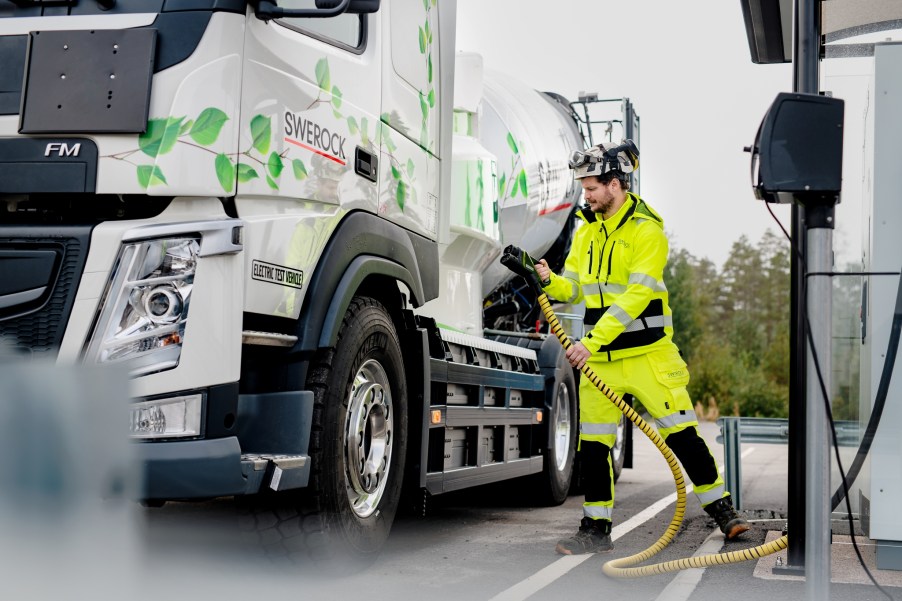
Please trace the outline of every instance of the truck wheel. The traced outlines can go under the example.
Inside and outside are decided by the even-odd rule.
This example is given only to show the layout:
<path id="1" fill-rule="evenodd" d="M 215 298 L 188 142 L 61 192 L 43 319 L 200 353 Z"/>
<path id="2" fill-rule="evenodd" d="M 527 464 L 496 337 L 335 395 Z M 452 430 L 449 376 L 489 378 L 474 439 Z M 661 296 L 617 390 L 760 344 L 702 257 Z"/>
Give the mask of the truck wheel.
<path id="1" fill-rule="evenodd" d="M 386 541 L 398 507 L 405 461 L 407 436 L 407 393 L 404 367 L 397 333 L 387 310 L 376 300 L 366 297 L 354 297 L 342 323 L 336 348 L 321 353 L 312 364 L 308 383 L 315 396 L 311 442 L 312 471 L 310 488 L 321 520 L 329 554 L 358 559 L 372 559 Z"/>
<path id="2" fill-rule="evenodd" d="M 544 489 L 544 502 L 548 505 L 560 505 L 567 499 L 574 470 L 574 461 L 578 439 L 578 417 L 576 381 L 573 370 L 561 351 L 555 375 L 550 414 L 546 418 L 552 433 L 551 444 L 545 459 L 542 477 Z"/>

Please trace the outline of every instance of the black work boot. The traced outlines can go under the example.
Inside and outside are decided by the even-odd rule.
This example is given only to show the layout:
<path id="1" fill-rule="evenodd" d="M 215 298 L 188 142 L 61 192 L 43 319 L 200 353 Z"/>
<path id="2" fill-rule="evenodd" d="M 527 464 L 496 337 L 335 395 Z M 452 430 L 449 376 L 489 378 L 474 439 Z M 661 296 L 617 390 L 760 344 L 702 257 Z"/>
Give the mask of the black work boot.
<path id="1" fill-rule="evenodd" d="M 588 517 L 584 517 L 577 533 L 572 537 L 560 540 L 556 547 L 556 552 L 565 555 L 573 555 L 591 553 L 599 553 L 611 551 L 613 547 L 610 535 L 612 526 L 611 521 L 602 519 L 594 520 Z"/>
<path id="2" fill-rule="evenodd" d="M 717 523 L 724 535 L 726 539 L 731 539 L 750 529 L 749 523 L 736 512 L 732 505 L 731 497 L 729 495 L 709 504 L 703 508 Z"/>

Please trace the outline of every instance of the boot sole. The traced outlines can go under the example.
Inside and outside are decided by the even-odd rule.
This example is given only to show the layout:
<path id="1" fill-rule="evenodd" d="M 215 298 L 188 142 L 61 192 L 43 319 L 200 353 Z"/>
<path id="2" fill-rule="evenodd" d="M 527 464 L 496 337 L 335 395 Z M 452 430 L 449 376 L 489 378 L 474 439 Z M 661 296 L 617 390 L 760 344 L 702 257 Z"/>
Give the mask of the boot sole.
<path id="1" fill-rule="evenodd" d="M 749 530 L 750 526 L 746 523 L 744 524 L 738 524 L 729 529 L 729 531 L 725 534 L 725 538 L 729 540 L 732 539 Z"/>

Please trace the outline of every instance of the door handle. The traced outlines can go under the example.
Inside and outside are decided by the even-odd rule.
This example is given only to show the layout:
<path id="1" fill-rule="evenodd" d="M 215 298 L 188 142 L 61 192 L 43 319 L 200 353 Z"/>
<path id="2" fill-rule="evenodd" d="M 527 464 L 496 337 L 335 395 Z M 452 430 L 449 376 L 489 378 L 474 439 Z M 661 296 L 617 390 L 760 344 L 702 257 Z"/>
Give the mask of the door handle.
<path id="1" fill-rule="evenodd" d="M 378 158 L 373 154 L 357 145 L 355 151 L 354 168 L 356 173 L 373 182 L 377 182 L 377 172 Z"/>

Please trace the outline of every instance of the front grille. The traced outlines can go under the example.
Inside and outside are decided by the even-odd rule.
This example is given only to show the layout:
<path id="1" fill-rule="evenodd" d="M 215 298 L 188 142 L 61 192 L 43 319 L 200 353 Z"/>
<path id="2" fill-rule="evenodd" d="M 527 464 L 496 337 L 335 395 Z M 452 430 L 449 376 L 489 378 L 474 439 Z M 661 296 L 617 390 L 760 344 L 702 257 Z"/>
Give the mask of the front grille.
<path id="1" fill-rule="evenodd" d="M 55 358 L 57 354 L 72 308 L 87 254 L 90 234 L 90 226 L 63 227 L 62 231 L 51 234 L 44 228 L 0 228 L 0 249 L 33 250 L 52 250 L 58 253 L 59 258 L 58 265 L 48 285 L 50 290 L 39 305 L 27 304 L 17 307 L 7 307 L 0 315 L 0 354 L 30 355 L 36 358 Z"/>

